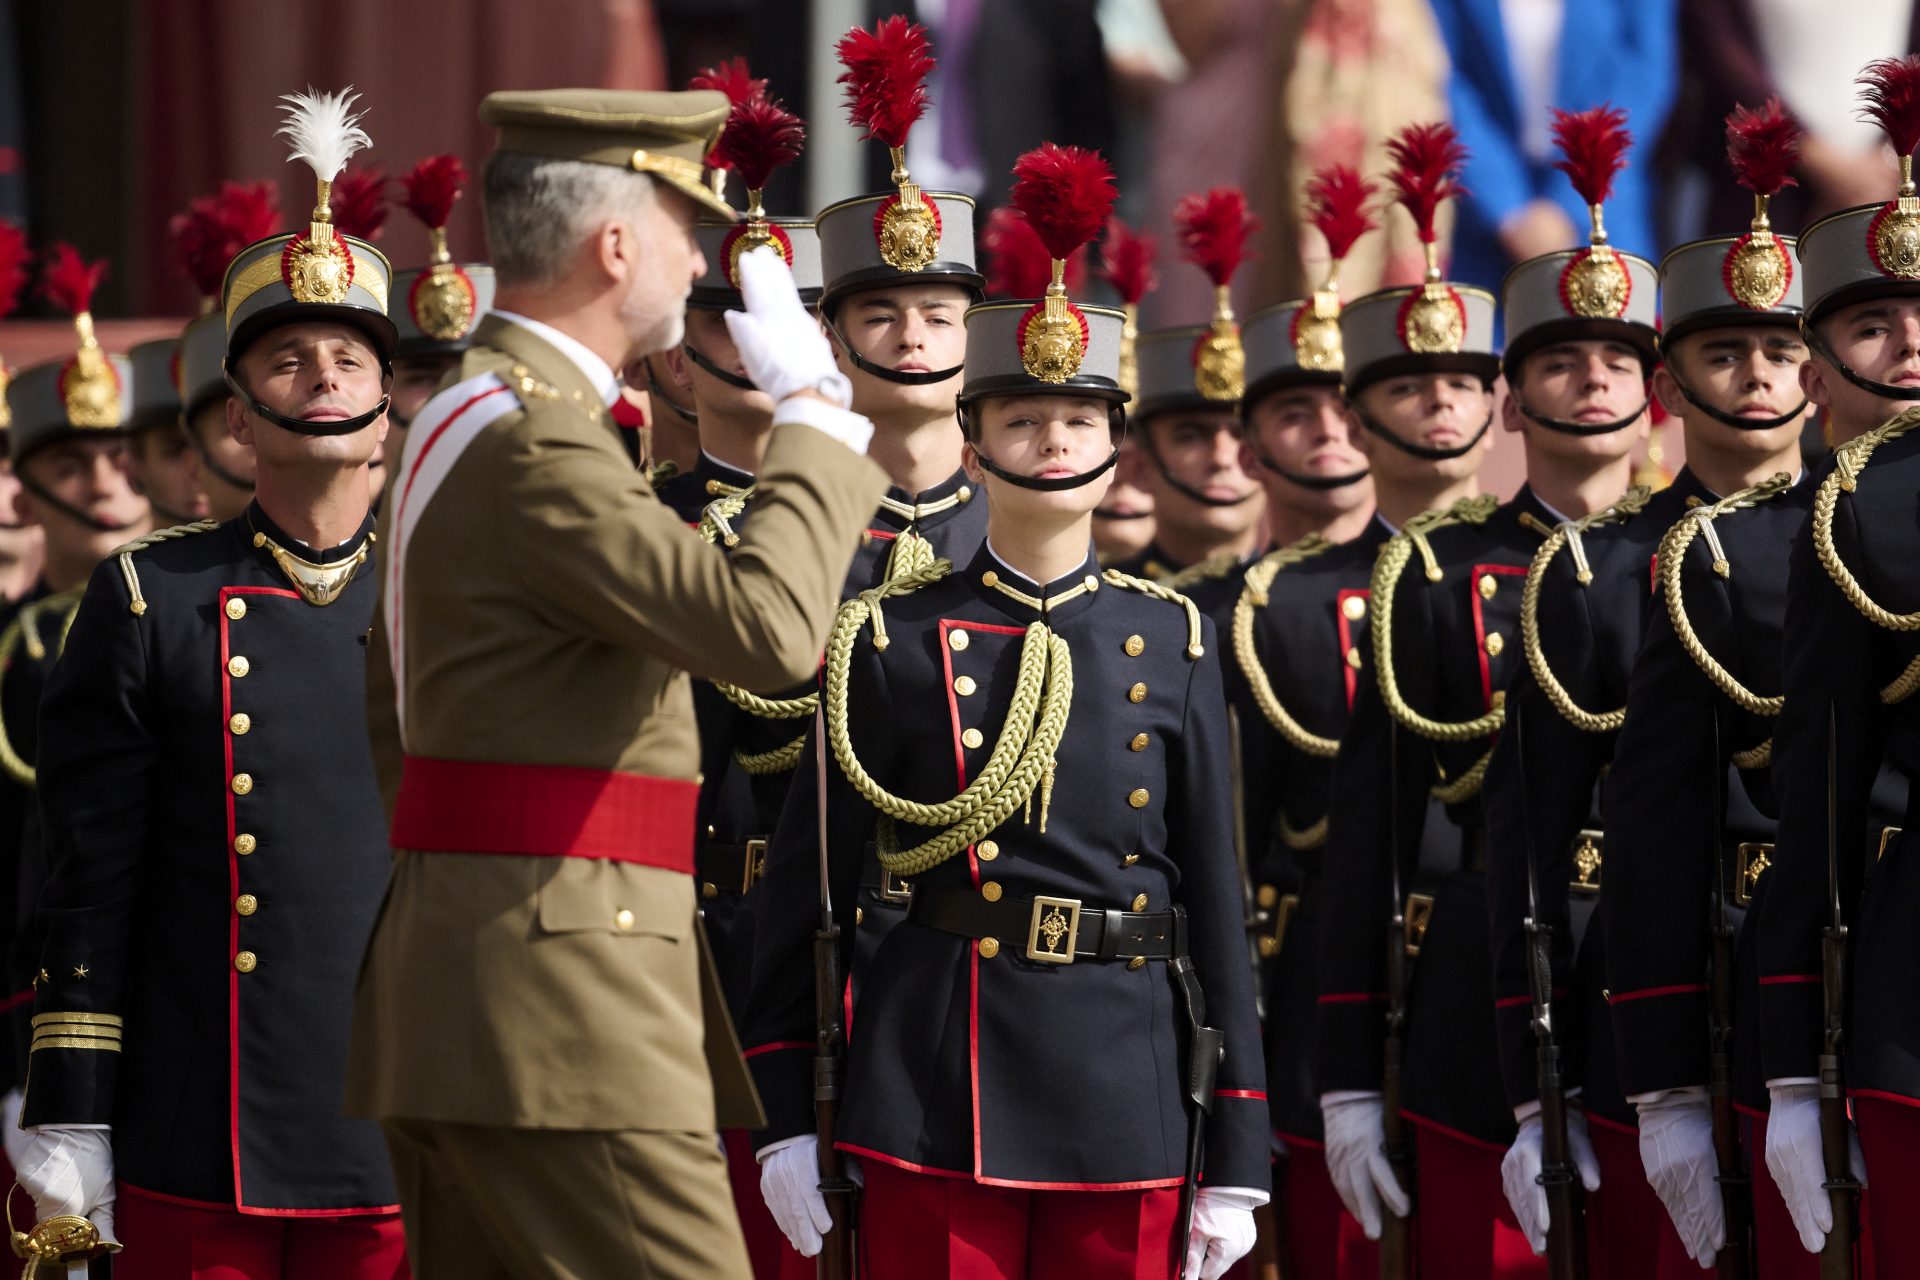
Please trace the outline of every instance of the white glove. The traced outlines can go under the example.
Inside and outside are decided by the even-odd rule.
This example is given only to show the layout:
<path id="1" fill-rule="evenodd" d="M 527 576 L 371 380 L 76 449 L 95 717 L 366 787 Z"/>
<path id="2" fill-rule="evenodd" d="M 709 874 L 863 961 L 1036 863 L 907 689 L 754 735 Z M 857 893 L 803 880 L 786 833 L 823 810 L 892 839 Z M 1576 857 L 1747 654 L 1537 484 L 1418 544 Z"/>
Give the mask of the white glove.
<path id="1" fill-rule="evenodd" d="M 114 1228 L 115 1189 L 110 1129 L 103 1127 L 43 1126 L 25 1131 L 28 1138 L 16 1169 L 19 1182 L 33 1199 L 39 1220 L 66 1214 L 90 1218 L 104 1241 L 118 1243 Z"/>
<path id="2" fill-rule="evenodd" d="M 851 383 L 836 365 L 830 345 L 815 317 L 802 304 L 791 273 L 780 254 L 770 249 L 757 249 L 740 255 L 737 267 L 745 311 L 727 311 L 724 318 L 750 380 L 778 404 L 800 391 L 816 391 L 842 410 L 851 407 Z"/>
<path id="3" fill-rule="evenodd" d="M 1376 1092 L 1322 1093 L 1320 1100 L 1325 1140 L 1325 1158 L 1331 1180 L 1344 1205 L 1360 1223 L 1368 1240 L 1379 1240 L 1382 1228 L 1382 1201 L 1396 1217 L 1407 1217 L 1411 1207 L 1407 1193 L 1401 1188 L 1384 1151 L 1383 1101 Z"/>
<path id="4" fill-rule="evenodd" d="M 1833 1224 L 1819 1123 L 1818 1085 L 1810 1083 L 1770 1084 L 1771 1105 L 1767 1121 L 1766 1164 L 1784 1199 L 1804 1248 L 1811 1253 L 1819 1253 Z M 1865 1167 L 1857 1134 L 1849 1122 L 1850 1165 L 1854 1176 L 1864 1188 L 1866 1181 Z"/>
<path id="5" fill-rule="evenodd" d="M 1715 1179 L 1719 1171 L 1713 1138 L 1711 1102 L 1702 1088 L 1666 1090 L 1636 1104 L 1639 1118 L 1639 1150 L 1648 1181 L 1665 1208 L 1689 1256 L 1702 1268 L 1712 1268 L 1718 1250 L 1725 1244 L 1724 1210 L 1720 1187 Z"/>
<path id="6" fill-rule="evenodd" d="M 834 1225 L 819 1187 L 818 1138 L 810 1134 L 772 1145 L 759 1153 L 762 1196 L 772 1216 L 793 1248 L 805 1257 L 818 1256 L 823 1246 L 823 1234 Z"/>
<path id="7" fill-rule="evenodd" d="M 23 1105 L 23 1090 L 16 1086 L 0 1097 L 0 1146 L 4 1147 L 5 1155 L 9 1166 L 17 1170 L 25 1156 L 29 1134 L 18 1125 Z"/>
<path id="8" fill-rule="evenodd" d="M 1538 1102 L 1516 1108 L 1515 1114 L 1520 1123 L 1518 1134 L 1502 1160 L 1502 1178 L 1505 1195 L 1536 1257 L 1545 1254 L 1550 1215 L 1545 1189 L 1539 1182 L 1543 1167 L 1543 1130 Z M 1582 1111 L 1570 1108 L 1567 1113 L 1567 1131 L 1569 1151 L 1586 1191 L 1593 1192 L 1600 1188 L 1600 1169 L 1589 1139 L 1586 1117 Z"/>
<path id="9" fill-rule="evenodd" d="M 1251 1251 L 1257 1238 L 1253 1210 L 1268 1201 L 1258 1193 L 1236 1188 L 1202 1188 L 1197 1192 L 1181 1280 L 1217 1280 L 1237 1261 Z"/>

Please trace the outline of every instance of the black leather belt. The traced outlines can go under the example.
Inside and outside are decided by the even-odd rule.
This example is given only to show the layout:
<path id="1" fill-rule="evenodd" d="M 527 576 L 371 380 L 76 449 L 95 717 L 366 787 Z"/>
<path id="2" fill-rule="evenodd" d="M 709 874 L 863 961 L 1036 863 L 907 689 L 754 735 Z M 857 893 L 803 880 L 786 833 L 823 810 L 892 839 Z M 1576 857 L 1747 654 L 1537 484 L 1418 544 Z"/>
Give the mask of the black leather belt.
<path id="1" fill-rule="evenodd" d="M 696 875 L 705 887 L 711 887 L 716 893 L 745 894 L 764 873 L 767 842 L 766 838 L 752 838 L 741 844 L 702 843 L 696 852 Z"/>
<path id="2" fill-rule="evenodd" d="M 1081 959 L 1101 961 L 1171 959 L 1187 955 L 1186 921 L 1183 911 L 1135 912 L 1088 907 L 1082 900 L 1041 896 L 1029 899 L 1003 898 L 990 902 L 980 891 L 928 888 L 915 890 L 906 919 L 930 928 L 994 944 L 994 954 L 1007 943 L 1024 943 L 1025 958 L 1042 963 L 1069 964 Z"/>

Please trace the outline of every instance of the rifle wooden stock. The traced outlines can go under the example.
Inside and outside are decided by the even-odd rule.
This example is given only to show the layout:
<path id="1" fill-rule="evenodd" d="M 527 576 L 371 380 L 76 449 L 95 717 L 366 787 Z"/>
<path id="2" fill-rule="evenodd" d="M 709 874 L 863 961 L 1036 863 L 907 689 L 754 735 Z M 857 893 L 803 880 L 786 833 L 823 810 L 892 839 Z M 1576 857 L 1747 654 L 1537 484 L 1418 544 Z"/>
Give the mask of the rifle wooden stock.
<path id="1" fill-rule="evenodd" d="M 1546 1255 L 1551 1280 L 1578 1280 L 1586 1274 L 1583 1208 L 1577 1183 L 1578 1175 L 1571 1155 L 1561 1053 L 1553 1032 L 1551 1017 L 1552 974 L 1551 969 L 1552 927 L 1529 918 L 1525 924 L 1528 941 L 1528 962 L 1533 1004 L 1532 1028 L 1536 1041 L 1536 1086 L 1541 1110 L 1542 1162 L 1539 1181 L 1544 1190 L 1549 1212 Z"/>
<path id="2" fill-rule="evenodd" d="M 1280 1218 L 1272 1201 L 1254 1210 L 1256 1233 L 1255 1244 L 1248 1257 L 1249 1280 L 1283 1280 L 1281 1260 L 1282 1246 Z"/>
<path id="3" fill-rule="evenodd" d="M 1403 904 L 1396 904 L 1388 926 L 1388 1006 L 1382 1082 L 1383 1124 L 1383 1148 L 1395 1176 L 1411 1202 L 1414 1192 L 1413 1168 L 1405 1123 L 1401 1110 L 1403 1066 L 1403 1041 L 1406 1010 L 1406 922 Z M 1380 1247 L 1380 1273 L 1383 1280 L 1408 1280 L 1412 1273 L 1411 1216 L 1398 1217 L 1383 1202 Z"/>
<path id="4" fill-rule="evenodd" d="M 814 936 L 814 952 L 817 1040 L 814 1061 L 814 1099 L 820 1189 L 833 1222 L 823 1236 L 823 1245 L 816 1264 L 817 1280 L 853 1280 L 853 1228 L 856 1210 L 856 1186 L 846 1175 L 843 1159 L 836 1146 L 844 1031 L 841 1012 L 842 986 L 838 970 L 839 929 L 826 911 Z"/>
<path id="5" fill-rule="evenodd" d="M 1751 1184 L 1741 1164 L 1737 1117 L 1733 1105 L 1731 1081 L 1731 1046 L 1733 1031 L 1733 927 L 1723 919 L 1714 922 L 1711 934 L 1710 1002 L 1711 1013 L 1710 1092 L 1712 1133 L 1725 1228 L 1725 1243 L 1716 1255 L 1715 1273 L 1719 1280 L 1748 1280 L 1751 1274 L 1749 1234 L 1752 1219 Z"/>

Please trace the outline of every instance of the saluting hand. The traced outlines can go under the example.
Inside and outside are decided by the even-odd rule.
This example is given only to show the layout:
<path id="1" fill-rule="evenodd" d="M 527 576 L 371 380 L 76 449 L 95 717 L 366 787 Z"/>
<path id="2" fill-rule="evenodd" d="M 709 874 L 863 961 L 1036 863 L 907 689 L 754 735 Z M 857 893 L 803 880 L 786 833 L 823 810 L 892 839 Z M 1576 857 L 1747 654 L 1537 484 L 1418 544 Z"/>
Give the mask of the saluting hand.
<path id="1" fill-rule="evenodd" d="M 851 384 L 837 366 L 826 337 L 817 320 L 802 303 L 789 268 L 779 253 L 770 249 L 756 249 L 742 254 L 736 266 L 746 310 L 725 312 L 725 320 L 749 379 L 778 404 L 795 395 L 809 395 L 842 410 L 851 407 Z"/>

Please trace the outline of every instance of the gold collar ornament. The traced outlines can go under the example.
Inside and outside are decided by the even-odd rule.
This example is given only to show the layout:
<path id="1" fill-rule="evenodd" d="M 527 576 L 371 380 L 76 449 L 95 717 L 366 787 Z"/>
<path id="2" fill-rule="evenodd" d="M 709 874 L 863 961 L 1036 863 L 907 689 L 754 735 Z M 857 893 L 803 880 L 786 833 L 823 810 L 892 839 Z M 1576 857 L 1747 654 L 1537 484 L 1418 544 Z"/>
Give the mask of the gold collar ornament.
<path id="1" fill-rule="evenodd" d="M 336 601 L 355 576 L 358 569 L 368 558 L 376 535 L 369 533 L 351 555 L 337 561 L 321 564 L 293 554 L 256 528 L 252 540 L 254 547 L 267 549 L 277 565 L 307 603 L 316 607 L 324 607 Z"/>
<path id="2" fill-rule="evenodd" d="M 290 239 L 280 256 L 280 275 L 296 301 L 305 304 L 334 305 L 345 301 L 354 280 L 355 260 L 348 246 L 336 235 L 330 205 L 333 183 L 354 153 L 371 144 L 368 134 L 357 125 L 362 114 L 351 111 L 357 97 L 350 88 L 334 93 L 284 94 L 281 100 L 290 104 L 284 125 L 277 132 L 292 143 L 292 159 L 305 161 L 316 175 L 317 195 L 307 234 Z"/>

